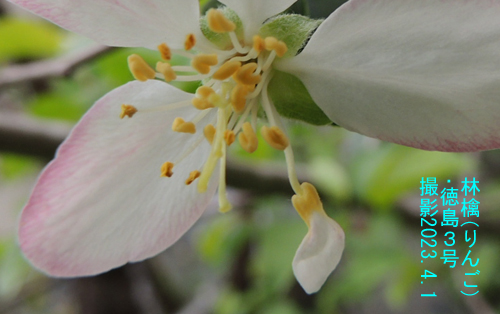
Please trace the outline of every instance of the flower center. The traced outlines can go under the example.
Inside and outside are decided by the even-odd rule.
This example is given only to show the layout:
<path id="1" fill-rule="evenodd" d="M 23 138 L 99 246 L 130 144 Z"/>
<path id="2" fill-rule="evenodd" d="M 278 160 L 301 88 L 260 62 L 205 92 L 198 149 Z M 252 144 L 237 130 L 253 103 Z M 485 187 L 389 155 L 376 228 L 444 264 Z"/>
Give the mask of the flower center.
<path id="1" fill-rule="evenodd" d="M 258 148 L 258 139 L 256 133 L 258 112 L 261 107 L 265 113 L 270 126 L 261 127 L 261 135 L 270 146 L 285 153 L 291 185 L 297 194 L 302 194 L 302 188 L 297 178 L 291 148 L 280 119 L 267 93 L 267 88 L 273 74 L 272 64 L 275 59 L 283 57 L 287 51 L 286 44 L 273 37 L 254 36 L 252 43 L 240 42 L 235 32 L 236 25 L 219 10 L 212 9 L 207 12 L 208 28 L 215 33 L 228 34 L 232 45 L 228 50 L 221 50 L 213 45 L 198 42 L 194 34 L 187 34 L 183 50 L 171 49 L 165 42 L 157 47 L 164 62 L 158 62 L 154 71 L 140 56 L 134 54 L 128 57 L 129 68 L 136 79 L 142 81 L 150 79 L 161 79 L 167 82 L 176 81 L 202 81 L 191 101 L 166 106 L 164 110 L 192 104 L 200 112 L 192 121 L 186 121 L 179 116 L 174 121 L 171 129 L 175 132 L 197 134 L 203 120 L 203 136 L 196 142 L 198 146 L 205 138 L 211 145 L 210 154 L 202 169 L 198 169 L 191 172 L 185 183 L 189 185 L 198 178 L 198 192 L 206 192 L 209 181 L 219 162 L 220 166 L 219 199 L 220 211 L 225 212 L 232 208 L 227 198 L 225 177 L 227 148 L 237 139 L 242 148 L 251 154 Z M 181 161 L 195 149 L 196 145 L 187 151 L 176 161 L 166 161 L 161 168 L 161 176 L 170 177 L 174 174 L 174 166 Z M 123 104 L 121 118 L 143 112 L 162 110 L 162 109 L 137 110 L 134 106 Z M 190 66 L 173 66 L 169 63 L 174 53 L 190 59 Z M 203 119 L 213 110 L 217 111 L 216 120 L 207 122 Z"/>

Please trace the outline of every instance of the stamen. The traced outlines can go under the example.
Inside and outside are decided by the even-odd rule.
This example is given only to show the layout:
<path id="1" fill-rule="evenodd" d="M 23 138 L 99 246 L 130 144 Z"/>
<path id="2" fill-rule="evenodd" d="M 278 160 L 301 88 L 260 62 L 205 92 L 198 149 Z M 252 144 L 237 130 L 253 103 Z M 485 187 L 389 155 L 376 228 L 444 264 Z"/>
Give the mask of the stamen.
<path id="1" fill-rule="evenodd" d="M 262 37 L 258 35 L 254 35 L 256 36 L 253 36 L 253 49 L 258 53 L 259 53 L 265 49 L 265 42 L 263 38 L 262 40 Z"/>
<path id="2" fill-rule="evenodd" d="M 196 90 L 196 94 L 199 98 L 206 99 L 212 94 L 216 93 L 215 92 L 211 87 L 204 85 L 202 86 L 201 86 Z"/>
<path id="3" fill-rule="evenodd" d="M 222 154 L 220 164 L 219 183 L 218 194 L 219 206 L 219 210 L 221 213 L 225 213 L 231 210 L 233 205 L 229 202 L 227 198 L 226 183 L 226 157 L 227 147 L 224 145 L 222 145 L 221 150 Z"/>
<path id="4" fill-rule="evenodd" d="M 246 122 L 249 115 L 254 107 L 258 108 L 259 107 L 257 101 L 259 100 L 256 98 L 254 98 L 249 101 L 243 114 L 239 115 L 238 116 L 238 120 L 236 125 L 232 124 L 228 124 L 228 128 L 232 129 L 235 133 L 237 133 L 242 129 L 242 125 Z"/>
<path id="5" fill-rule="evenodd" d="M 227 18 L 224 15 L 220 10 L 214 9 L 210 9 L 207 13 L 207 18 L 209 29 L 216 33 L 225 33 L 234 31 L 236 29 L 236 25 L 231 21 Z"/>
<path id="6" fill-rule="evenodd" d="M 211 55 L 203 54 L 198 54 L 192 59 L 191 64 L 192 67 L 201 74 L 208 74 L 210 71 L 210 66 L 212 66 L 217 65 L 218 61 L 218 59 L 216 54 L 209 54 Z"/>
<path id="7" fill-rule="evenodd" d="M 272 147 L 278 150 L 284 150 L 288 147 L 289 143 L 289 141 L 283 131 L 276 126 L 269 127 L 265 126 L 264 125 L 261 129 L 261 133 L 267 143 Z"/>
<path id="8" fill-rule="evenodd" d="M 172 54 L 171 49 L 165 44 L 167 43 L 163 43 L 158 46 L 158 49 L 161 55 L 162 59 L 167 60 L 167 61 L 171 60 Z"/>
<path id="9" fill-rule="evenodd" d="M 324 213 L 323 206 L 318 193 L 315 187 L 309 183 L 305 182 L 301 184 L 302 195 L 294 195 L 292 198 L 292 203 L 294 207 L 305 222 L 309 227 L 310 215 L 315 211 L 319 212 Z"/>
<path id="10" fill-rule="evenodd" d="M 267 86 L 270 80 L 270 78 L 265 81 L 265 85 L 262 91 L 262 95 L 261 100 L 262 106 L 271 124 L 276 126 L 281 129 L 284 129 L 282 122 L 276 110 L 276 109 L 268 95 Z M 297 174 L 295 167 L 294 157 L 292 148 L 289 144 L 284 151 L 285 155 L 288 174 L 289 180 L 292 188 L 298 196 L 302 194 L 302 188 L 298 179 Z M 252 123 L 256 123 L 257 114 L 257 110 L 254 110 L 252 117 Z"/>
<path id="11" fill-rule="evenodd" d="M 156 70 L 161 73 L 162 73 L 166 82 L 170 82 L 176 79 L 177 77 L 176 73 L 174 71 L 169 63 L 159 62 L 157 62 L 156 66 Z"/>
<path id="12" fill-rule="evenodd" d="M 218 80 L 224 80 L 232 76 L 235 72 L 239 70 L 241 66 L 241 62 L 237 61 L 229 61 L 225 63 L 211 76 L 215 79 Z"/>
<path id="13" fill-rule="evenodd" d="M 178 117 L 174 120 L 174 121 L 172 125 L 172 130 L 176 132 L 184 133 L 188 133 L 192 134 L 196 133 L 196 128 L 193 122 L 185 122 L 182 118 Z"/>
<path id="14" fill-rule="evenodd" d="M 227 145 L 228 146 L 229 146 L 233 143 L 234 143 L 236 137 L 234 132 L 231 130 L 226 130 L 224 134 L 224 138 Z"/>
<path id="15" fill-rule="evenodd" d="M 186 39 L 184 45 L 186 51 L 188 51 L 192 49 L 195 45 L 196 43 L 196 39 L 195 35 L 191 33 L 186 36 Z"/>
<path id="16" fill-rule="evenodd" d="M 276 39 L 275 37 L 266 37 L 264 41 L 266 50 L 271 51 L 275 51 L 278 56 L 278 57 L 282 57 L 287 51 L 288 49 L 285 43 Z"/>
<path id="17" fill-rule="evenodd" d="M 135 79 L 139 80 L 140 81 L 146 81 L 149 79 L 154 79 L 156 74 L 156 72 L 147 64 L 143 58 L 136 54 L 133 54 L 128 57 L 128 65 L 131 72 Z"/>
<path id="18" fill-rule="evenodd" d="M 134 106 L 126 104 L 122 104 L 121 109 L 120 119 L 122 119 L 126 116 L 128 116 L 130 118 L 138 111 Z"/>
<path id="19" fill-rule="evenodd" d="M 236 113 L 240 113 L 245 109 L 246 101 L 247 101 L 246 97 L 249 93 L 250 92 L 248 88 L 247 87 L 248 85 L 237 84 L 232 90 L 231 93 L 231 104 L 233 108 Z"/>
<path id="20" fill-rule="evenodd" d="M 186 185 L 189 185 L 201 175 L 201 172 L 197 170 L 191 172 L 188 178 L 185 182 Z"/>
<path id="21" fill-rule="evenodd" d="M 201 110 L 209 109 L 214 107 L 214 105 L 206 99 L 198 98 L 199 97 L 194 97 L 191 102 L 196 109 Z"/>
<path id="22" fill-rule="evenodd" d="M 204 135 L 207 140 L 210 144 L 213 144 L 213 141 L 216 131 L 215 127 L 211 124 L 209 124 L 205 126 L 204 131 Z"/>
<path id="23" fill-rule="evenodd" d="M 243 65 L 233 76 L 233 79 L 237 82 L 241 84 L 248 85 L 253 85 L 258 84 L 261 80 L 261 75 L 259 74 L 255 74 L 254 72 L 258 65 L 254 62 Z"/>
<path id="24" fill-rule="evenodd" d="M 253 153 L 258 147 L 258 139 L 250 123 L 249 122 L 245 122 L 242 127 L 242 132 L 239 134 L 238 139 L 240 144 L 243 149 L 249 153 Z"/>
<path id="25" fill-rule="evenodd" d="M 251 92 L 251 94 L 247 96 L 247 99 L 251 99 L 259 95 L 267 83 L 266 79 L 271 73 L 271 71 L 265 71 L 262 76 L 261 78 L 261 82 L 257 85 L 257 87 L 254 86 L 254 91 L 250 90 Z"/>
<path id="26" fill-rule="evenodd" d="M 177 66 L 172 66 L 172 69 L 176 72 L 183 72 L 196 73 L 196 70 L 190 66 L 185 66 L 175 65 Z"/>
<path id="27" fill-rule="evenodd" d="M 227 107 L 228 103 L 224 98 L 219 95 L 215 93 L 209 96 L 208 101 L 214 105 L 220 108 L 224 108 Z"/>
<path id="28" fill-rule="evenodd" d="M 245 62 L 249 60 L 257 58 L 259 54 L 258 52 L 252 49 L 248 54 L 241 56 L 233 57 L 232 56 L 231 61 L 236 61 Z"/>
<path id="29" fill-rule="evenodd" d="M 230 38 L 234 48 L 238 53 L 245 54 L 249 52 L 251 48 L 247 47 L 242 47 L 239 41 L 235 32 L 230 32 L 229 35 Z"/>
<path id="30" fill-rule="evenodd" d="M 217 119 L 217 126 L 215 134 L 213 139 L 212 148 L 209 156 L 203 167 L 199 182 L 198 183 L 198 192 L 203 193 L 207 190 L 209 181 L 211 177 L 219 159 L 224 156 L 225 145 L 223 145 L 224 135 L 226 128 L 226 124 L 227 118 L 226 109 L 219 109 Z M 219 187 L 219 196 L 221 189 L 221 184 Z M 221 162 L 221 169 L 224 168 Z"/>
<path id="31" fill-rule="evenodd" d="M 171 177 L 173 174 L 172 170 L 174 166 L 175 165 L 171 162 L 166 162 L 162 165 L 161 170 L 161 177 Z"/>

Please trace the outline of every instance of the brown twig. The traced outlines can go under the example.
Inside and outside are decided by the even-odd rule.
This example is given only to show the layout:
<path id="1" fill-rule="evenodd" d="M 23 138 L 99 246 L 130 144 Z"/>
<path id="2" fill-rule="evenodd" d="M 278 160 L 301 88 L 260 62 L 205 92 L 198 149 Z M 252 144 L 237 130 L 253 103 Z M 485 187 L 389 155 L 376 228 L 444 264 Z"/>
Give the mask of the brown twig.
<path id="1" fill-rule="evenodd" d="M 114 48 L 101 45 L 94 45 L 84 50 L 52 59 L 29 63 L 28 64 L 12 65 L 0 70 L 0 89 L 13 84 L 47 78 L 63 76 L 68 76 L 79 66 L 86 62 L 99 56 L 109 51 Z"/>
<path id="2" fill-rule="evenodd" d="M 70 125 L 52 121 L 45 121 L 27 117 L 26 115 L 14 113 L 0 112 L 0 151 L 9 152 L 33 156 L 47 160 L 52 159 L 58 146 L 64 139 L 71 129 Z"/>

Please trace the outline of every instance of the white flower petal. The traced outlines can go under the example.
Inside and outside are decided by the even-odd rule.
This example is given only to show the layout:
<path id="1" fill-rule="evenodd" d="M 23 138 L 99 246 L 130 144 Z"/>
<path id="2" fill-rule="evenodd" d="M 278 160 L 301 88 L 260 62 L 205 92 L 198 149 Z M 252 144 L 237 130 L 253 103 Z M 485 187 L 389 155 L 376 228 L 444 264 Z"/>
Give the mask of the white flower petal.
<path id="1" fill-rule="evenodd" d="M 199 34 L 199 6 L 197 0 L 151 0 L 145 1 L 127 0 L 9 0 L 45 18 L 62 27 L 93 39 L 103 44 L 113 46 L 136 47 L 146 47 L 155 49 L 157 45 L 167 41 L 172 47 L 183 47 L 186 35 L 190 33 Z"/>
<path id="2" fill-rule="evenodd" d="M 22 214 L 19 233 L 21 247 L 28 259 L 37 267 L 53 276 L 79 276 L 96 274 L 127 263 L 142 260 L 157 254 L 172 244 L 193 225 L 205 209 L 217 186 L 217 175 L 213 177 L 206 193 L 198 194 L 196 184 L 186 186 L 184 182 L 191 171 L 201 169 L 211 147 L 203 140 L 198 148 L 173 169 L 174 175 L 170 178 L 160 177 L 162 163 L 173 161 L 203 136 L 201 131 L 194 135 L 175 133 L 169 128 L 177 115 L 188 121 L 198 113 L 190 106 L 166 112 L 141 113 L 140 110 L 188 99 L 192 96 L 165 83 L 157 81 L 139 82 L 135 81 L 118 88 L 102 98 L 82 119 L 59 149 L 55 160 L 50 163 L 41 175 L 29 201 Z M 139 110 L 132 118 L 119 119 L 120 108 L 122 103 L 135 105 Z"/>
<path id="3" fill-rule="evenodd" d="M 343 230 L 335 221 L 324 214 L 316 211 L 311 214 L 309 223 L 310 225 L 309 230 L 299 247 L 294 258 L 292 265 L 295 276 L 302 287 L 309 294 L 317 292 L 324 283 L 330 274 L 337 266 L 341 258 L 344 247 L 345 236 Z"/>
<path id="4" fill-rule="evenodd" d="M 278 65 L 280 69 L 297 75 L 304 83 L 315 101 L 334 122 L 350 130 L 379 139 L 428 150 L 455 151 L 475 151 L 500 147 L 500 70 L 500 1 L 386 0 L 351 0 L 334 13 L 319 27 L 302 53 L 291 60 L 285 60 Z"/>
<path id="5" fill-rule="evenodd" d="M 245 31 L 246 40 L 250 41 L 255 34 L 257 34 L 259 29 L 265 20 L 284 11 L 298 0 L 275 0 L 271 1 L 267 0 L 219 0 L 219 1 L 235 11 L 242 20 Z"/>

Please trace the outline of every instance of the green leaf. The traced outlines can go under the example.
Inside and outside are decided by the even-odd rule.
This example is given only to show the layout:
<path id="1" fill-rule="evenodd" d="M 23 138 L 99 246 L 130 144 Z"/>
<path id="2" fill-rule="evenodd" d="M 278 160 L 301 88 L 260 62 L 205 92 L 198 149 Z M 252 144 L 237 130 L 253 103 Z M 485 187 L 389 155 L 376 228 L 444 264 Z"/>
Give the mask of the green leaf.
<path id="1" fill-rule="evenodd" d="M 62 33 L 60 29 L 46 22 L 8 17 L 0 19 L 0 62 L 9 59 L 36 58 L 42 58 L 52 56 L 59 52 L 62 39 Z"/>
<path id="2" fill-rule="evenodd" d="M 9 179 L 13 179 L 34 171 L 37 169 L 37 162 L 32 158 L 21 155 L 9 154 L 2 154 L 0 162 L 0 171 L 2 178 Z"/>
<path id="3" fill-rule="evenodd" d="M 299 120 L 315 125 L 323 125 L 332 123 L 330 120 L 317 105 L 313 100 L 303 83 L 296 76 L 280 71 L 276 71 L 269 84 L 268 91 L 271 98 L 279 114 L 287 118 Z"/>
<path id="4" fill-rule="evenodd" d="M 209 225 L 206 228 L 200 237 L 197 247 L 203 259 L 213 265 L 218 266 L 227 265 L 231 259 L 235 256 L 242 245 L 249 235 L 249 230 L 242 222 L 237 215 L 229 214 L 225 214 L 216 219 Z"/>
<path id="5" fill-rule="evenodd" d="M 273 225 L 268 229 L 262 231 L 260 235 L 260 243 L 254 259 L 252 268 L 259 279 L 262 286 L 271 291 L 287 290 L 294 281 L 291 262 L 292 261 L 296 251 L 307 232 L 307 227 L 301 220 L 292 220 L 290 221 L 284 221 Z"/>
<path id="6" fill-rule="evenodd" d="M 14 297 L 22 288 L 29 273 L 32 272 L 32 268 L 21 254 L 15 239 L 3 239 L 0 243 L 0 299 L 5 299 Z"/>
<path id="7" fill-rule="evenodd" d="M 385 147 L 374 152 L 372 151 L 363 156 L 359 162 L 355 164 L 354 178 L 355 186 L 361 198 L 377 208 L 385 208 L 392 203 L 403 193 L 412 191 L 418 192 L 421 177 L 435 177 L 443 180 L 450 179 L 455 176 L 461 171 L 470 170 L 472 164 L 469 156 L 463 154 L 436 152 L 425 151 L 398 145 L 385 145 Z"/>
<path id="8" fill-rule="evenodd" d="M 282 57 L 292 57 L 298 54 L 305 45 L 316 28 L 321 24 L 322 20 L 314 20 L 304 16 L 295 14 L 284 15 L 280 15 L 274 18 L 267 23 L 263 25 L 259 31 L 259 35 L 264 38 L 271 36 L 283 41 L 287 45 L 288 49 L 287 53 Z"/>

